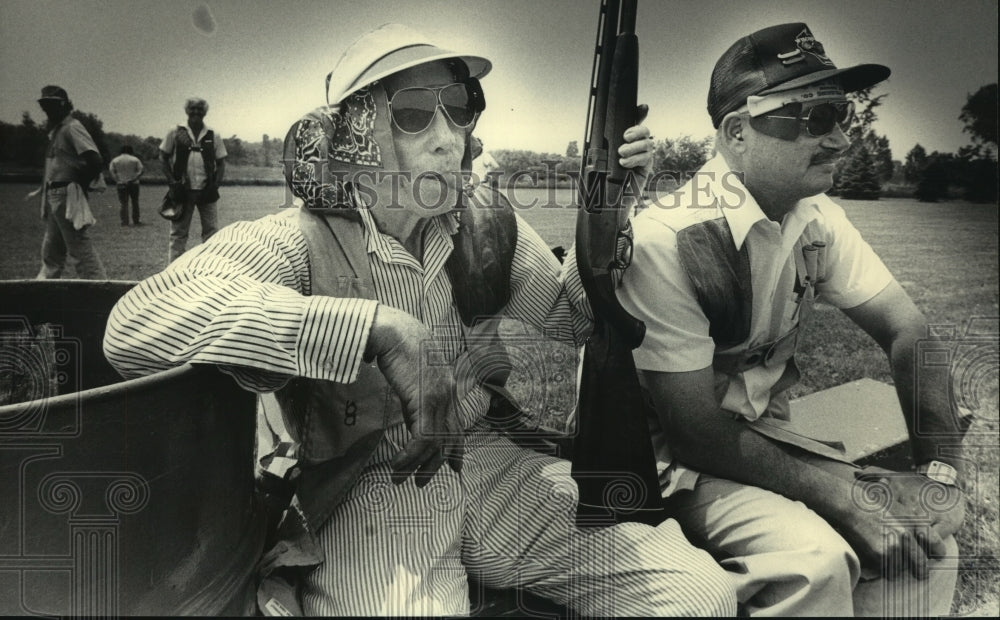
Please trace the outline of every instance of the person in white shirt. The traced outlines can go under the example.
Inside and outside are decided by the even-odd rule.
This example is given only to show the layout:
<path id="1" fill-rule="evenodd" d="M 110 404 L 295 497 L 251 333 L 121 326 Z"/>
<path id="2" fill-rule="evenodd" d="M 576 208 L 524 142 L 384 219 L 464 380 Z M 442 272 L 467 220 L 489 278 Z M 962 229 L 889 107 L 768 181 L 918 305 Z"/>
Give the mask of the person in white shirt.
<path id="1" fill-rule="evenodd" d="M 733 578 L 741 606 L 751 616 L 943 615 L 949 612 L 957 576 L 958 551 L 953 536 L 964 519 L 964 500 L 959 485 L 963 459 L 954 452 L 966 427 L 944 383 L 933 385 L 920 373 L 915 344 L 928 335 L 926 319 L 838 206 L 827 195 L 838 160 L 848 150 L 852 104 L 845 95 L 887 79 L 889 68 L 871 63 L 838 70 L 805 24 L 791 23 L 767 28 L 740 39 L 719 59 L 712 76 L 707 107 L 716 128 L 716 156 L 693 175 L 687 186 L 635 216 L 633 256 L 617 294 L 624 308 L 646 324 L 645 339 L 634 352 L 635 365 L 656 409 L 649 422 L 668 510 L 694 542 L 716 555 Z M 863 470 L 847 460 L 834 447 L 796 435 L 783 424 L 789 417 L 787 389 L 800 379 L 793 355 L 809 312 L 817 299 L 840 309 L 885 349 L 910 434 L 916 471 Z"/>
<path id="2" fill-rule="evenodd" d="M 132 210 L 132 225 L 141 226 L 139 205 L 140 185 L 140 178 L 145 170 L 140 159 L 135 157 L 133 148 L 129 145 L 124 145 L 119 156 L 115 157 L 109 164 L 109 171 L 116 184 L 117 193 L 120 204 L 120 210 L 121 226 L 129 226 L 128 204 L 131 200 Z"/>

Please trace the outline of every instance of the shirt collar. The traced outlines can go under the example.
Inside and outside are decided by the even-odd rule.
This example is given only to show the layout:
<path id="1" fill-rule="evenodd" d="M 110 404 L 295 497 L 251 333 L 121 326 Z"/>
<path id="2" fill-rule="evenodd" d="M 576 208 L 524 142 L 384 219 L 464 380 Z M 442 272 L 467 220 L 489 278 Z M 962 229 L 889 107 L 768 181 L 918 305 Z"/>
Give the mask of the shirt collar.
<path id="1" fill-rule="evenodd" d="M 808 224 L 819 217 L 820 213 L 819 208 L 819 203 L 824 200 L 829 201 L 825 194 L 814 195 L 800 200 L 790 212 L 786 214 L 782 221 L 781 226 L 782 237 L 788 239 L 797 239 L 803 232 Z"/>
<path id="2" fill-rule="evenodd" d="M 197 143 L 201 138 L 203 136 L 208 132 L 209 128 L 207 124 L 203 124 L 203 128 L 196 137 L 193 131 L 187 123 L 185 123 L 181 126 L 183 126 L 193 141 Z"/>
<path id="3" fill-rule="evenodd" d="M 373 254 L 386 263 L 411 263 L 416 259 L 403 247 L 402 243 L 390 235 L 381 232 L 369 210 L 361 207 L 358 211 L 360 217 L 366 241 L 366 250 L 369 254 Z M 457 233 L 459 226 L 458 213 L 450 212 L 432 218 L 425 242 L 425 247 L 433 246 L 433 240 L 440 239 L 450 249 L 454 247 L 452 236 Z"/>
<path id="4" fill-rule="evenodd" d="M 709 187 L 718 207 L 726 219 L 732 234 L 735 247 L 741 249 L 750 231 L 756 223 L 767 218 L 754 198 L 744 186 L 739 175 L 731 171 L 721 155 L 717 155 L 702 167 L 701 172 L 709 173 Z"/>
<path id="5" fill-rule="evenodd" d="M 751 230 L 759 221 L 770 222 L 750 192 L 745 188 L 739 175 L 732 172 L 721 155 L 717 155 L 701 169 L 711 173 L 709 186 L 716 203 L 726 219 L 731 231 L 735 247 L 740 250 Z M 798 238 L 808 223 L 819 216 L 818 203 L 824 199 L 828 200 L 824 193 L 799 200 L 794 208 L 783 217 L 780 227 L 782 237 Z"/>
<path id="6" fill-rule="evenodd" d="M 52 138 L 59 129 L 69 124 L 73 119 L 72 114 L 67 114 L 60 122 L 49 130 L 48 134 L 50 139 Z"/>

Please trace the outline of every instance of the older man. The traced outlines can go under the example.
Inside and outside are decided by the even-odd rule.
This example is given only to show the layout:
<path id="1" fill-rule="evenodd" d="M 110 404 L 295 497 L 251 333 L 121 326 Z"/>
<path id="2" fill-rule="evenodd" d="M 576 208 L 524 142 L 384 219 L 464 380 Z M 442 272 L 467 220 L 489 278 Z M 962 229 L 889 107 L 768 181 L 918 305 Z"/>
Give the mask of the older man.
<path id="1" fill-rule="evenodd" d="M 186 124 L 179 124 L 168 132 L 159 147 L 165 174 L 176 202 L 184 206 L 178 218 L 172 220 L 169 241 L 169 261 L 173 262 L 185 251 L 195 207 L 199 210 L 202 242 L 206 241 L 217 231 L 219 188 L 225 174 L 225 159 L 228 154 L 222 137 L 213 129 L 205 125 L 204 120 L 209 108 L 208 102 L 200 98 L 189 98 L 183 107 L 188 118 Z"/>
<path id="2" fill-rule="evenodd" d="M 961 461 L 942 447 L 961 435 L 961 423 L 954 418 L 945 386 L 917 386 L 915 343 L 927 334 L 925 319 L 839 207 L 826 196 L 838 160 L 847 151 L 852 105 L 844 95 L 887 79 L 890 69 L 876 64 L 837 69 L 805 23 L 769 27 L 740 39 L 716 62 L 707 105 L 715 128 L 717 154 L 679 192 L 634 218 L 634 256 L 618 294 L 624 307 L 647 324 L 645 340 L 635 352 L 635 362 L 657 411 L 651 424 L 668 507 L 694 541 L 719 557 L 736 582 L 740 602 L 751 615 L 938 615 L 948 612 L 955 582 L 956 546 L 952 537 L 964 518 L 964 500 L 958 486 Z M 833 448 L 789 433 L 786 389 L 800 378 L 793 356 L 801 328 L 817 298 L 840 309 L 885 349 L 910 433 L 917 472 L 878 471 L 888 502 L 877 509 L 856 500 L 861 471 Z"/>
<path id="3" fill-rule="evenodd" d="M 280 531 L 282 540 L 264 558 L 266 578 L 257 599 L 263 612 L 351 615 L 469 614 L 468 574 L 493 587 L 521 587 L 587 614 L 733 614 L 736 601 L 727 577 L 708 554 L 690 546 L 673 520 L 655 528 L 631 523 L 590 534 L 578 531 L 572 518 L 577 496 L 566 462 L 516 446 L 484 420 L 493 394 L 502 394 L 503 361 L 497 366 L 494 316 L 517 318 L 573 344 L 583 340 L 588 322 L 573 311 L 559 277 L 560 266 L 538 235 L 493 190 L 465 186 L 472 159 L 471 134 L 486 103 L 479 81 L 492 67 L 485 58 L 446 51 L 406 27 L 390 24 L 353 43 L 327 79 L 327 105 L 294 124 L 286 140 L 286 176 L 300 208 L 254 222 L 236 223 L 133 290 L 111 313 L 105 345 L 107 357 L 130 377 L 189 362 L 217 364 L 250 390 L 274 393 L 297 449 L 296 501 L 302 523 L 287 514 Z M 636 126 L 621 151 L 624 165 L 644 167 L 650 160 L 648 130 Z"/>

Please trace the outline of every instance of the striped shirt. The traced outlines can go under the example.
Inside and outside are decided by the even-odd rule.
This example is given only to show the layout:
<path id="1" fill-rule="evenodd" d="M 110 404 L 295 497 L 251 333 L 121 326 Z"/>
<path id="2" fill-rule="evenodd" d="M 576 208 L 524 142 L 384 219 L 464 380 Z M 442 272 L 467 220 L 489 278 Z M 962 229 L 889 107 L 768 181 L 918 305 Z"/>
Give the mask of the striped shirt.
<path id="1" fill-rule="evenodd" d="M 104 344 L 106 358 L 126 379 L 189 363 L 214 364 L 233 376 L 243 388 L 258 392 L 274 392 L 294 376 L 348 383 L 356 379 L 377 305 L 383 303 L 407 312 L 422 321 L 437 337 L 448 360 L 454 362 L 464 352 L 466 335 L 454 302 L 444 265 L 453 247 L 451 236 L 457 229 L 457 219 L 452 213 L 436 217 L 426 231 L 423 263 L 415 258 L 394 237 L 379 232 L 369 211 L 360 210 L 375 292 L 375 300 L 312 296 L 307 242 L 297 225 L 297 212 L 290 210 L 251 222 L 239 222 L 222 229 L 212 239 L 182 256 L 164 271 L 143 281 L 118 302 L 109 318 Z M 512 264 L 510 299 L 501 316 L 527 322 L 549 338 L 580 345 L 591 329 L 589 310 L 575 268 L 560 274 L 560 265 L 538 234 L 518 216 L 518 236 Z M 458 408 L 470 423 L 484 412 L 490 399 L 479 387 L 471 387 Z"/>
<path id="2" fill-rule="evenodd" d="M 735 600 L 729 578 L 708 554 L 689 545 L 674 520 L 653 528 L 630 523 L 588 534 L 577 528 L 572 517 L 577 497 L 567 463 L 517 446 L 493 432 L 472 432 L 461 476 L 443 466 L 429 486 L 419 491 L 410 480 L 400 486 L 390 483 L 388 460 L 408 438 L 404 423 L 389 427 L 364 473 L 316 535 L 326 560 L 304 578 L 302 603 L 306 615 L 469 614 L 467 571 L 492 588 L 523 587 L 589 615 L 643 615 L 732 614 Z M 418 262 L 395 238 L 379 233 L 368 212 L 361 212 L 376 300 L 312 297 L 307 243 L 292 211 L 231 225 L 128 293 L 111 312 L 104 344 L 108 360 L 126 376 L 138 376 L 187 362 L 217 364 L 250 390 L 267 391 L 281 387 L 292 375 L 349 382 L 356 378 L 376 307 L 382 302 L 413 314 L 441 338 L 449 361 L 458 361 L 466 340 L 444 268 L 457 224 L 453 215 L 438 216 L 426 230 L 424 260 Z M 579 345 L 590 330 L 589 310 L 570 252 L 563 275 L 555 257 L 537 234 L 520 217 L 512 267 L 510 300 L 501 315 L 528 323 L 552 338 Z M 489 400 L 475 387 L 458 407 L 463 416 L 484 413 Z"/>

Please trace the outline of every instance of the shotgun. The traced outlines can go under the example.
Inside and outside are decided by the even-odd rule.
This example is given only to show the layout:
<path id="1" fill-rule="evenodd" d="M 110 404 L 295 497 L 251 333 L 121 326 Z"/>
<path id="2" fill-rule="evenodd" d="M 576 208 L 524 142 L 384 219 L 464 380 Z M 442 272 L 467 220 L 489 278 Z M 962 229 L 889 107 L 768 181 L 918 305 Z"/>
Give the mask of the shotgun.
<path id="1" fill-rule="evenodd" d="M 658 524 L 664 517 L 653 450 L 646 418 L 653 413 L 640 388 L 631 352 L 643 339 L 646 327 L 623 308 L 615 295 L 616 275 L 626 269 L 631 259 L 631 230 L 628 219 L 630 207 L 642 192 L 632 173 L 618 164 L 618 148 L 624 143 L 624 130 L 640 121 L 637 105 L 638 41 L 635 31 L 637 0 L 603 0 L 600 9 L 580 177 L 576 238 L 576 258 L 581 280 L 595 318 L 595 331 L 584 346 L 576 434 L 572 451 L 572 475 L 580 490 L 575 522 L 581 527 L 598 527 L 628 521 Z"/>

